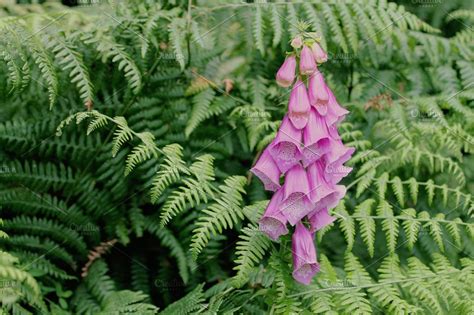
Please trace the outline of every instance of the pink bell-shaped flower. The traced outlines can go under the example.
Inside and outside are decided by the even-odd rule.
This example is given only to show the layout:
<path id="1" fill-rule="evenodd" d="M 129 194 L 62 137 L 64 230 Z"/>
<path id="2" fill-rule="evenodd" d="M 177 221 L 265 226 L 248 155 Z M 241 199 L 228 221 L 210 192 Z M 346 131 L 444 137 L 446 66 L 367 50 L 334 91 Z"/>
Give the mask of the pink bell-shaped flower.
<path id="1" fill-rule="evenodd" d="M 274 194 L 269 203 L 266 209 L 264 214 L 259 222 L 259 229 L 263 232 L 267 234 L 272 240 L 278 240 L 279 236 L 287 234 L 288 230 L 286 225 L 287 221 L 286 217 L 283 215 L 279 209 L 279 206 L 282 200 L 283 196 L 283 190 L 281 189 Z"/>
<path id="2" fill-rule="evenodd" d="M 311 107 L 309 101 L 307 93 L 306 87 L 302 81 L 298 80 L 294 86 L 291 93 L 288 106 L 289 110 L 289 118 L 296 129 L 302 129 L 307 125 L 309 112 Z"/>
<path id="3" fill-rule="evenodd" d="M 296 64 L 296 59 L 294 55 L 286 57 L 286 58 L 284 62 L 278 71 L 276 75 L 276 78 L 277 84 L 281 86 L 286 88 L 290 86 L 294 82 L 295 78 Z"/>
<path id="4" fill-rule="evenodd" d="M 323 76 L 321 72 L 317 71 L 309 78 L 308 91 L 309 98 L 310 104 L 316 108 L 320 115 L 325 116 L 328 110 L 328 106 L 329 96 Z"/>
<path id="5" fill-rule="evenodd" d="M 322 48 L 319 44 L 320 43 L 315 42 L 311 47 L 314 57 L 317 62 L 318 63 L 322 63 L 326 62 L 328 58 L 327 54 Z"/>
<path id="6" fill-rule="evenodd" d="M 331 138 L 337 140 L 341 139 L 336 125 L 331 125 L 333 126 L 327 126 L 329 134 Z M 327 124 L 327 118 L 329 114 L 327 115 L 326 116 L 326 126 Z"/>
<path id="7" fill-rule="evenodd" d="M 293 166 L 299 163 L 302 157 L 301 148 L 302 142 L 302 132 L 294 127 L 287 116 L 285 116 L 280 127 L 276 137 L 270 145 L 270 153 L 277 165 L 281 172 L 284 173 Z"/>
<path id="8" fill-rule="evenodd" d="M 309 285 L 314 275 L 321 269 L 317 262 L 316 251 L 314 243 L 313 236 L 300 221 L 298 223 L 292 237 L 293 272 L 292 274 L 294 279 L 303 284 Z"/>
<path id="9" fill-rule="evenodd" d="M 257 176 L 263 183 L 266 190 L 275 191 L 280 188 L 280 178 L 281 172 L 275 162 L 271 156 L 268 148 L 263 151 L 263 152 L 259 159 L 255 165 L 250 171 Z"/>
<path id="10" fill-rule="evenodd" d="M 310 196 L 312 201 L 315 205 L 311 212 L 318 211 L 324 208 L 332 208 L 336 206 L 340 200 L 345 195 L 346 191 L 344 186 L 340 185 L 332 185 L 327 182 L 325 178 L 323 160 L 319 160 L 311 164 L 308 168 L 308 178 L 310 186 L 311 192 Z"/>
<path id="11" fill-rule="evenodd" d="M 335 189 L 328 184 L 324 177 L 321 165 L 323 163 L 320 161 L 316 161 L 307 167 L 307 171 L 309 184 L 310 188 L 310 196 L 311 200 L 315 205 L 319 202 L 324 198 L 334 193 Z"/>
<path id="12" fill-rule="evenodd" d="M 330 174 L 330 173 L 334 172 L 333 170 L 337 169 L 350 159 L 356 148 L 350 147 L 345 147 L 341 140 L 330 139 L 329 144 L 329 148 L 328 152 L 325 156 L 326 162 L 326 172 Z"/>
<path id="13" fill-rule="evenodd" d="M 327 166 L 326 165 L 324 174 L 327 182 L 334 185 L 338 183 L 352 171 L 351 167 L 344 166 L 343 164 L 338 165 L 336 164 L 331 164 Z"/>
<path id="14" fill-rule="evenodd" d="M 317 69 L 316 63 L 312 52 L 311 49 L 307 46 L 303 46 L 300 57 L 300 73 L 303 75 L 310 75 L 314 73 Z"/>
<path id="15" fill-rule="evenodd" d="M 303 132 L 304 149 L 303 150 L 303 164 L 305 167 L 322 157 L 326 153 L 328 152 L 330 135 L 327 127 L 324 118 L 318 114 L 314 108 L 310 111 L 308 123 Z"/>
<path id="16" fill-rule="evenodd" d="M 328 127 L 331 127 L 336 125 L 343 121 L 345 117 L 349 112 L 349 111 L 339 105 L 334 95 L 330 89 L 326 85 L 326 91 L 327 89 L 329 99 L 328 100 L 327 116 L 326 120 L 327 120 Z"/>
<path id="17" fill-rule="evenodd" d="M 341 199 L 345 196 L 346 192 L 346 190 L 345 186 L 341 185 L 335 185 L 334 187 L 334 191 L 330 194 L 327 196 L 323 198 L 317 203 L 312 211 L 318 212 L 325 208 L 330 209 L 331 209 L 337 206 Z"/>
<path id="18" fill-rule="evenodd" d="M 308 216 L 308 220 L 310 224 L 310 232 L 313 233 L 319 230 L 335 221 L 337 219 L 334 217 L 329 215 L 327 207 L 322 209 L 316 212 L 311 212 Z"/>
<path id="19" fill-rule="evenodd" d="M 282 189 L 284 194 L 282 203 L 280 205 L 280 209 L 287 219 L 290 224 L 294 225 L 303 218 L 314 208 L 309 197 L 309 192 L 310 194 L 308 179 L 304 168 L 299 163 L 287 171 L 285 178 L 285 182 Z"/>

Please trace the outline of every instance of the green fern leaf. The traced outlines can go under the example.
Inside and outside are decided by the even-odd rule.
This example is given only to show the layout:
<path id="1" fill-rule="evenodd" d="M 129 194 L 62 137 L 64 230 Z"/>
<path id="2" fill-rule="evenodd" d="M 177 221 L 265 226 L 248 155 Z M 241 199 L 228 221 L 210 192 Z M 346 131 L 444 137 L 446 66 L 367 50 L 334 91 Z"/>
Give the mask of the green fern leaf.
<path id="1" fill-rule="evenodd" d="M 254 225 L 250 225 L 243 229 L 236 247 L 236 253 L 237 257 L 234 269 L 238 273 L 233 277 L 233 281 L 238 288 L 247 282 L 250 272 L 255 265 L 260 263 L 271 244 L 271 242 L 267 236 L 260 232 L 258 228 Z"/>
<path id="2" fill-rule="evenodd" d="M 205 308 L 204 303 L 203 284 L 196 286 L 196 288 L 184 297 L 166 307 L 160 314 L 167 315 L 182 314 L 184 315 L 197 313 L 198 310 Z"/>
<path id="3" fill-rule="evenodd" d="M 258 49 L 262 56 L 265 54 L 264 39 L 263 41 L 264 26 L 262 14 L 262 10 L 261 6 L 257 4 L 255 7 L 255 12 L 253 28 L 252 29 L 256 47 Z"/>
<path id="4" fill-rule="evenodd" d="M 355 232 L 355 225 L 354 220 L 350 216 L 346 210 L 345 205 L 345 200 L 342 200 L 335 209 L 334 211 L 338 214 L 339 218 L 339 223 L 340 227 L 344 234 L 346 241 L 348 244 L 348 250 L 351 250 L 354 242 Z"/>
<path id="5" fill-rule="evenodd" d="M 430 205 L 432 204 L 435 192 L 434 193 L 435 188 L 434 183 L 431 179 L 426 182 L 426 189 L 428 196 L 428 204 Z"/>
<path id="6" fill-rule="evenodd" d="M 381 221 L 382 226 L 382 230 L 385 232 L 387 243 L 388 248 L 391 253 L 394 253 L 396 248 L 397 239 L 399 231 L 398 226 L 398 220 L 394 217 L 392 207 L 387 201 L 381 200 L 377 209 L 377 215 L 385 218 Z"/>
<path id="7" fill-rule="evenodd" d="M 362 238 L 367 247 L 370 256 L 373 257 L 374 253 L 375 231 L 375 220 L 369 216 L 371 216 L 372 206 L 376 201 L 372 199 L 367 199 L 362 203 L 357 206 L 354 213 L 360 226 Z"/>
<path id="8" fill-rule="evenodd" d="M 209 241 L 212 236 L 219 234 L 225 229 L 231 228 L 241 220 L 244 218 L 241 208 L 242 196 L 245 192 L 246 178 L 241 176 L 233 176 L 228 178 L 224 181 L 224 185 L 219 186 L 220 193 L 220 197 L 214 201 L 216 202 L 202 211 L 203 215 L 198 220 L 196 224 L 197 228 L 193 232 L 193 236 L 191 242 L 191 250 L 194 257 L 196 258 Z"/>
<path id="9" fill-rule="evenodd" d="M 403 185 L 400 178 L 397 175 L 392 181 L 392 188 L 399 203 L 403 208 L 404 205 L 404 201 L 405 199 Z"/>
<path id="10" fill-rule="evenodd" d="M 412 208 L 408 208 L 410 209 L 404 209 L 399 217 L 402 219 L 402 224 L 407 240 L 409 249 L 413 249 L 413 247 L 416 242 L 417 241 L 421 223 L 420 222 L 416 220 L 416 210 Z"/>
<path id="11" fill-rule="evenodd" d="M 415 178 L 411 177 L 408 181 L 410 193 L 410 195 L 412 199 L 414 204 L 417 204 L 418 193 L 419 191 L 419 187 L 418 183 Z"/>

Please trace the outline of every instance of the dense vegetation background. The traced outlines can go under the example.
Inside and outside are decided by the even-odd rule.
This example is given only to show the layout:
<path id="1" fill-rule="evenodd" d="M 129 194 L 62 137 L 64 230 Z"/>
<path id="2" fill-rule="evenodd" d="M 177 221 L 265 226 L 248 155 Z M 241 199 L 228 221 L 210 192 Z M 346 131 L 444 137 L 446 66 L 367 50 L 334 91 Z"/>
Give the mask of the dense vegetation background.
<path id="1" fill-rule="evenodd" d="M 474 202 L 471 193 L 474 189 L 474 46 L 472 1 L 416 0 L 393 3 L 381 0 L 261 2 L 196 0 L 133 1 L 104 3 L 81 1 L 62 3 L 20 4 L 0 1 L 0 189 L 0 296 L 3 314 L 154 314 L 203 314 L 277 314 L 347 313 L 356 314 L 472 314 L 474 310 Z M 320 32 L 330 60 L 321 68 L 340 103 L 352 112 L 339 129 L 345 143 L 358 149 L 349 163 L 355 170 L 345 181 L 349 193 L 333 212 L 338 221 L 316 234 L 321 271 L 310 286 L 298 285 L 291 277 L 290 236 L 275 244 L 257 230 L 256 223 L 269 200 L 260 182 L 247 173 L 257 155 L 273 138 L 286 109 L 288 92 L 276 86 L 273 76 L 284 59 L 290 37 L 298 32 L 299 21 L 307 21 L 309 30 Z"/>

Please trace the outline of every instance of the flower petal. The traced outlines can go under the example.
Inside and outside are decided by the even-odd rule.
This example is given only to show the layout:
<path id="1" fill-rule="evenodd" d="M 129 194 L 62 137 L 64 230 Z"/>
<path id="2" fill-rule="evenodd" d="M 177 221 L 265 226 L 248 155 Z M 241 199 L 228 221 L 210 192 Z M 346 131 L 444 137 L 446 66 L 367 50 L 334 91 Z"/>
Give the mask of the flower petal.
<path id="1" fill-rule="evenodd" d="M 327 121 L 328 127 L 334 126 L 338 124 L 343 121 L 345 117 L 349 112 L 349 111 L 344 108 L 340 106 L 331 90 L 327 86 L 328 97 L 329 95 L 328 106 Z"/>
<path id="2" fill-rule="evenodd" d="M 303 75 L 310 75 L 314 73 L 317 69 L 316 63 L 312 52 L 310 48 L 307 46 L 303 46 L 300 56 L 300 73 Z"/>
<path id="3" fill-rule="evenodd" d="M 314 243 L 313 236 L 300 221 L 296 226 L 295 231 L 292 237 L 293 270 L 292 274 L 294 279 L 303 284 L 309 285 L 314 275 L 321 269 L 317 262 L 316 251 Z"/>
<path id="4" fill-rule="evenodd" d="M 280 188 L 280 178 L 281 172 L 278 167 L 276 163 L 271 156 L 268 148 L 263 151 L 261 156 L 255 165 L 250 171 L 255 174 L 263 183 L 266 190 L 275 191 Z"/>
<path id="5" fill-rule="evenodd" d="M 309 185 L 306 173 L 303 167 L 299 163 L 288 170 L 285 178 L 285 182 L 283 186 L 283 190 L 284 194 L 282 203 L 280 205 L 280 209 L 291 225 L 294 225 L 308 214 L 313 209 L 313 205 L 309 197 Z"/>
<path id="6" fill-rule="evenodd" d="M 305 84 L 299 79 L 294 86 L 290 96 L 289 105 L 289 118 L 296 129 L 303 129 L 307 125 L 309 112 L 311 107 L 309 101 Z"/>
<path id="7" fill-rule="evenodd" d="M 322 166 L 322 161 L 317 161 L 308 166 L 307 170 L 310 189 L 310 198 L 313 203 L 317 204 L 324 198 L 334 193 L 335 189 L 329 185 L 326 181 L 324 177 L 324 172 Z"/>
<path id="8" fill-rule="evenodd" d="M 259 229 L 263 232 L 267 234 L 272 240 L 278 240 L 279 236 L 287 234 L 288 230 L 286 226 L 287 220 L 285 216 L 280 212 L 279 207 L 283 197 L 283 192 L 281 188 L 274 194 L 267 207 L 264 214 L 259 222 Z"/>
<path id="9" fill-rule="evenodd" d="M 329 95 L 327 89 L 322 73 L 318 71 L 309 77 L 308 91 L 310 104 L 315 107 L 319 114 L 323 116 L 327 114 L 328 109 L 327 107 L 329 99 Z"/>
<path id="10" fill-rule="evenodd" d="M 276 75 L 276 78 L 277 84 L 285 88 L 291 86 L 295 78 L 296 64 L 296 60 L 295 56 L 288 56 L 278 71 Z"/>
<path id="11" fill-rule="evenodd" d="M 304 130 L 303 135 L 304 144 L 303 155 L 303 164 L 305 167 L 319 159 L 328 152 L 329 148 L 329 144 L 330 136 L 329 131 L 326 125 L 324 118 L 317 113 L 315 109 L 311 109 L 309 116 L 308 124 Z"/>
<path id="12" fill-rule="evenodd" d="M 302 132 L 294 127 L 287 116 L 285 116 L 276 137 L 270 145 L 270 153 L 276 163 L 278 167 L 282 173 L 286 173 L 286 171 L 295 165 L 298 164 L 302 157 L 301 149 L 302 141 Z"/>
<path id="13" fill-rule="evenodd" d="M 336 217 L 330 216 L 327 208 L 324 208 L 319 211 L 310 213 L 308 216 L 308 219 L 310 223 L 310 232 L 313 233 L 317 231 L 330 224 L 336 220 Z"/>

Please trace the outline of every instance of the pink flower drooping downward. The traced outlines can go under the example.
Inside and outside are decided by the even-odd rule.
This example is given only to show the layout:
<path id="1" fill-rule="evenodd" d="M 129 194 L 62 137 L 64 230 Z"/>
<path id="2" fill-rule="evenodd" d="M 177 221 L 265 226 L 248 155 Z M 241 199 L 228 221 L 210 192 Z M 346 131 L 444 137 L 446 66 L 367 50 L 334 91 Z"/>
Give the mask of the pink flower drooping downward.
<path id="1" fill-rule="evenodd" d="M 251 171 L 263 182 L 265 189 L 274 193 L 259 223 L 260 230 L 276 241 L 281 236 L 289 233 L 288 225 L 292 226 L 294 231 L 292 236 L 293 278 L 303 284 L 309 284 L 314 276 L 319 271 L 314 240 L 314 236 L 317 231 L 332 223 L 335 219 L 330 213 L 330 209 L 334 208 L 344 196 L 346 192 L 345 186 L 339 184 L 343 177 L 347 176 L 353 168 L 344 166 L 354 152 L 354 148 L 347 147 L 343 144 L 336 127 L 349 112 L 339 105 L 333 93 L 326 84 L 322 73 L 318 70 L 317 65 L 327 61 L 327 55 L 320 45 L 312 39 L 306 39 L 299 35 L 291 42 L 295 51 L 288 56 L 278 71 L 276 78 L 278 85 L 287 88 L 293 84 L 288 106 L 288 113 L 283 119 L 276 137 L 264 151 Z"/>
<path id="2" fill-rule="evenodd" d="M 303 284 L 309 285 L 313 276 L 318 272 L 320 268 L 317 262 L 316 251 L 314 244 L 313 236 L 300 221 L 298 222 L 292 237 L 293 270 L 293 275 L 294 279 Z"/>
<path id="3" fill-rule="evenodd" d="M 310 105 L 307 92 L 306 87 L 302 81 L 298 80 L 294 86 L 291 93 L 289 102 L 288 107 L 289 113 L 289 117 L 294 127 L 300 130 L 304 128 L 308 122 L 308 118 L 311 106 Z"/>
<path id="4" fill-rule="evenodd" d="M 296 65 L 296 60 L 294 56 L 288 56 L 285 60 L 285 61 L 278 71 L 276 75 L 276 80 L 278 84 L 279 85 L 286 88 L 287 87 L 291 86 L 291 85 L 294 81 L 295 77 Z"/>
<path id="5" fill-rule="evenodd" d="M 300 59 L 300 73 L 303 75 L 310 75 L 317 71 L 317 68 L 314 56 L 311 50 L 308 46 L 305 45 L 301 50 Z"/>

